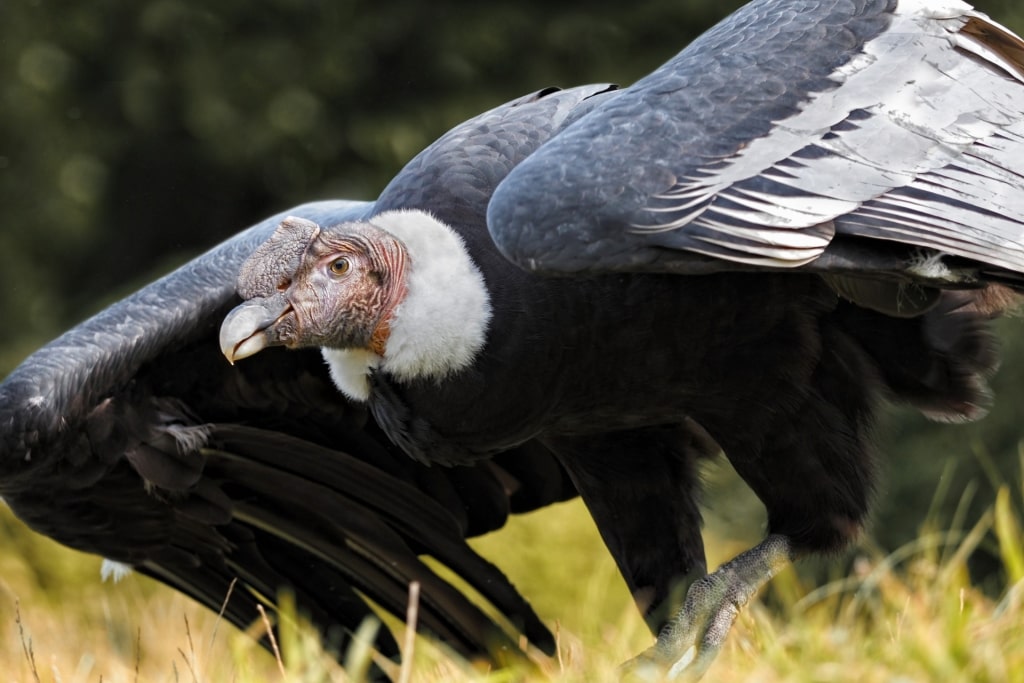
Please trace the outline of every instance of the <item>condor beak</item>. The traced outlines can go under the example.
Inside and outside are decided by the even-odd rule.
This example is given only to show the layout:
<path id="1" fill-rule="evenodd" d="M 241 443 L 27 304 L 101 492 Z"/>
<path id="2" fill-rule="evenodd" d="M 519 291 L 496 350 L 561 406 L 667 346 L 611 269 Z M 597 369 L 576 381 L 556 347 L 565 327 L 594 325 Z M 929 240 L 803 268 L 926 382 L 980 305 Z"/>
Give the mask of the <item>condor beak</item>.
<path id="1" fill-rule="evenodd" d="M 281 344 L 274 326 L 279 320 L 292 312 L 291 303 L 282 295 L 276 295 L 271 297 L 254 299 L 245 302 L 236 307 L 227 315 L 222 324 L 219 337 L 220 347 L 223 354 L 231 364 L 255 354 L 269 346 Z"/>

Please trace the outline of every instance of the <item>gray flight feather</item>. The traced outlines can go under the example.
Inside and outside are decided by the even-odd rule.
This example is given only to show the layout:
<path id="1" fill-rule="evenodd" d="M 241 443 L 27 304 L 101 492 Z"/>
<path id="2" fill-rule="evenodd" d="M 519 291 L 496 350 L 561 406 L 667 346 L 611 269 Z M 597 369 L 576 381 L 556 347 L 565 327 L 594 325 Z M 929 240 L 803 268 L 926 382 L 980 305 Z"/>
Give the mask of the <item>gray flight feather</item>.
<path id="1" fill-rule="evenodd" d="M 719 268 L 801 267 L 828 270 L 828 259 L 815 265 L 840 237 L 864 237 L 910 245 L 1020 273 L 1024 265 L 1024 42 L 962 2 L 789 0 L 756 0 L 725 20 L 656 71 L 594 109 L 516 168 L 494 194 L 488 216 L 491 233 L 505 254 L 524 267 L 546 271 L 647 270 L 702 272 Z"/>

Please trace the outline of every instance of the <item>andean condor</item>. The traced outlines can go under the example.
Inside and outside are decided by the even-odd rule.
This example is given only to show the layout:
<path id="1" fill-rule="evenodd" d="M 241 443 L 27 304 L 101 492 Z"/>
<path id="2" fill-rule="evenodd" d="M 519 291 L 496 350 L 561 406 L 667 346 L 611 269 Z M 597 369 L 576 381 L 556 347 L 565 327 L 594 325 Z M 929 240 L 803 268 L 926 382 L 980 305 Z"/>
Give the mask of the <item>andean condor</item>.
<path id="1" fill-rule="evenodd" d="M 663 631 L 645 660 L 689 676 L 704 672 L 749 596 L 792 558 L 842 547 L 862 528 L 873 486 L 871 432 L 877 405 L 883 399 L 907 403 L 938 419 L 977 419 L 988 401 L 985 380 L 997 363 L 987 323 L 1015 303 L 1024 267 L 1024 40 L 956 0 L 755 0 L 716 26 L 651 75 L 620 91 L 601 85 L 529 95 L 467 121 L 414 158 L 374 202 L 310 205 L 272 219 L 88 321 L 30 357 L 0 388 L 4 455 L 0 492 L 30 525 L 71 545 L 120 558 L 214 605 L 235 575 L 263 596 L 291 583 L 322 626 L 352 626 L 366 612 L 353 587 L 397 611 L 407 580 L 424 580 L 432 630 L 468 652 L 484 650 L 484 617 L 419 562 L 417 553 L 432 553 L 472 580 L 533 639 L 545 643 L 546 631 L 512 587 L 462 543 L 466 535 L 500 525 L 509 510 L 531 509 L 580 492 L 633 593 Z M 765 504 L 771 529 L 763 542 L 707 575 L 699 526 L 695 463 L 720 449 Z M 662 604 L 679 581 L 692 583 L 677 617 L 665 619 Z M 218 324 L 221 350 L 236 365 L 218 364 L 211 351 Z M 253 597 L 230 613 L 244 622 Z"/>
<path id="2" fill-rule="evenodd" d="M 409 459 L 386 439 L 363 407 L 346 400 L 333 388 L 319 353 L 280 353 L 248 366 L 230 366 L 219 353 L 216 333 L 225 314 L 238 302 L 234 284 L 240 265 L 285 217 L 281 214 L 258 224 L 65 333 L 30 356 L 0 384 L 0 496 L 28 526 L 71 547 L 129 565 L 197 599 L 244 629 L 259 617 L 257 602 L 272 602 L 287 587 L 329 643 L 342 654 L 370 611 L 366 598 L 398 616 L 406 613 L 412 581 L 421 583 L 419 613 L 423 626 L 464 656 L 489 656 L 519 650 L 519 640 L 419 558 L 430 554 L 469 583 L 536 646 L 552 651 L 552 635 L 499 569 L 473 551 L 464 540 L 503 526 L 509 514 L 531 510 L 577 495 L 556 461 L 539 443 L 524 444 L 504 467 L 498 459 L 482 467 L 430 468 Z M 290 213 L 331 224 L 363 213 L 368 203 L 326 200 L 293 208 Z M 385 655 L 398 657 L 397 642 L 383 629 L 374 644 Z"/>

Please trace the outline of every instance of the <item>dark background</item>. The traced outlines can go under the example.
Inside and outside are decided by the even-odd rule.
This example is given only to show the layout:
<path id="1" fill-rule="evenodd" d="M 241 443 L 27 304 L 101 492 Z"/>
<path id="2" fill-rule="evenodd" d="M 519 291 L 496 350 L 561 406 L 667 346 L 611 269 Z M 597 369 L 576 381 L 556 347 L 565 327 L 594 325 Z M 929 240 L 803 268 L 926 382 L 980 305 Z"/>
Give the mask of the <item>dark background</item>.
<path id="1" fill-rule="evenodd" d="M 179 0 L 60 2 L 22 0 L 0 3 L 0 318 L 0 377 L 43 342 L 112 301 L 260 218 L 301 202 L 330 197 L 372 198 L 411 156 L 451 126 L 491 106 L 542 87 L 604 81 L 628 84 L 666 59 L 739 2 L 643 0 L 629 3 L 392 1 L 220 0 L 216 3 Z M 1021 385 L 1024 378 L 1024 331 L 1018 319 L 1001 326 L 1007 358 L 994 384 L 999 400 L 990 418 L 965 428 L 938 426 L 895 410 L 882 428 L 887 483 L 880 496 L 874 537 L 886 548 L 916 537 L 925 518 L 942 528 L 972 523 L 990 503 L 999 483 L 1020 494 Z M 1020 32 L 1024 27 L 1019 0 L 988 0 L 981 8 Z M 747 514 L 722 497 L 708 504 L 723 520 Z M 961 500 L 970 502 L 961 518 L 954 514 Z"/>

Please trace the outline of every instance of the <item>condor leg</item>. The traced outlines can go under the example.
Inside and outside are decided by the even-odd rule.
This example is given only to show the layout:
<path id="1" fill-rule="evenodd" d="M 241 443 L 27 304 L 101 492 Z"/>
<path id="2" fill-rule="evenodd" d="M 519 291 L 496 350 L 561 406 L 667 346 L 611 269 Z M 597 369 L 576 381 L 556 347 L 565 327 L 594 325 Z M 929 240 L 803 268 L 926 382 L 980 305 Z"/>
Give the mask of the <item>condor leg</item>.
<path id="1" fill-rule="evenodd" d="M 771 404 L 772 411 L 759 413 L 757 404 L 747 404 L 741 413 L 747 417 L 746 429 L 730 429 L 718 423 L 712 433 L 737 471 L 767 508 L 769 535 L 762 543 L 736 557 L 693 585 L 677 618 L 663 631 L 645 659 L 681 678 L 700 678 L 718 652 L 740 607 L 762 586 L 796 557 L 834 552 L 848 545 L 859 532 L 869 506 L 874 477 L 871 439 L 874 421 L 874 387 L 863 379 L 877 376 L 863 353 L 845 336 L 823 329 L 823 352 L 807 384 L 798 384 L 790 395 Z"/>
<path id="2" fill-rule="evenodd" d="M 719 449 L 696 424 L 687 421 L 679 425 L 614 432 L 591 437 L 565 437 L 547 440 L 549 447 L 556 453 L 583 499 L 638 605 L 642 608 L 653 632 L 659 631 L 671 616 L 678 604 L 678 587 L 706 575 L 697 491 L 699 480 L 695 461 L 716 453 Z"/>

